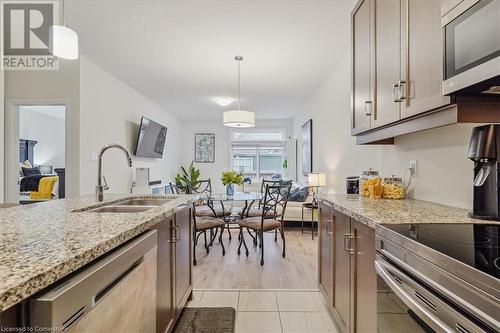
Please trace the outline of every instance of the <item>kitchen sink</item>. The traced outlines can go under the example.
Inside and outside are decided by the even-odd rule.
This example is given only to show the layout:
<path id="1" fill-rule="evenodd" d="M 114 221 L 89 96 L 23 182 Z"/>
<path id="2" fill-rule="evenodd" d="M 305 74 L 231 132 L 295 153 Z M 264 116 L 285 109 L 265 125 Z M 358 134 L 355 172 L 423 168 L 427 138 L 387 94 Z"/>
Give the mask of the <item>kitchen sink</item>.
<path id="1" fill-rule="evenodd" d="M 126 206 L 112 205 L 107 205 L 109 206 L 104 206 L 88 210 L 85 212 L 107 213 L 133 213 L 142 212 L 155 208 L 155 206 L 134 206 L 130 205 Z"/>
<path id="2" fill-rule="evenodd" d="M 140 198 L 136 198 L 134 199 L 130 199 L 120 202 L 119 202 L 114 205 L 127 206 L 160 206 L 172 200 L 170 199 L 156 199 Z"/>

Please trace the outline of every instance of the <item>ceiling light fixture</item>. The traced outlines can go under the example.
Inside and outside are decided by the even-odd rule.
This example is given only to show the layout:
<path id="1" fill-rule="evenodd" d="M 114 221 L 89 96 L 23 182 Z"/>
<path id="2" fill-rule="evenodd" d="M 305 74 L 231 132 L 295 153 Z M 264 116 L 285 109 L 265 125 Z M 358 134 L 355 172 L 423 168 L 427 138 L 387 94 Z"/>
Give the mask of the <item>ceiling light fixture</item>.
<path id="1" fill-rule="evenodd" d="M 62 8 L 61 21 L 62 25 L 55 25 L 51 26 L 51 32 L 52 40 L 51 51 L 53 55 L 59 58 L 67 59 L 72 60 L 78 59 L 79 55 L 78 44 L 78 37 L 77 33 L 73 30 L 66 27 L 66 0 L 61 1 Z"/>
<path id="2" fill-rule="evenodd" d="M 227 106 L 234 102 L 234 98 L 230 97 L 225 97 L 219 96 L 221 97 L 216 97 L 212 99 L 219 105 L 222 106 Z"/>
<path id="3" fill-rule="evenodd" d="M 238 65 L 238 109 L 225 111 L 223 115 L 223 120 L 224 126 L 231 127 L 255 127 L 255 116 L 254 112 L 250 111 L 241 110 L 241 85 L 240 64 L 243 59 L 243 56 L 236 56 L 235 59 Z"/>

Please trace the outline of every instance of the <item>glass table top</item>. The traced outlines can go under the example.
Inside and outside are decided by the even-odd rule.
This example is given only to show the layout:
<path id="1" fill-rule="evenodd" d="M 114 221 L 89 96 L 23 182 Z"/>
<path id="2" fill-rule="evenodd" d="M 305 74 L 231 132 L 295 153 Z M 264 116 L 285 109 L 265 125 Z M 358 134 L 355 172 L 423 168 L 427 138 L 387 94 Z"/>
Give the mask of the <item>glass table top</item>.
<path id="1" fill-rule="evenodd" d="M 262 200 L 263 198 L 262 194 L 258 192 L 235 192 L 233 196 L 228 196 L 227 194 L 223 193 L 218 194 L 206 195 L 205 198 L 215 201 L 253 201 Z"/>

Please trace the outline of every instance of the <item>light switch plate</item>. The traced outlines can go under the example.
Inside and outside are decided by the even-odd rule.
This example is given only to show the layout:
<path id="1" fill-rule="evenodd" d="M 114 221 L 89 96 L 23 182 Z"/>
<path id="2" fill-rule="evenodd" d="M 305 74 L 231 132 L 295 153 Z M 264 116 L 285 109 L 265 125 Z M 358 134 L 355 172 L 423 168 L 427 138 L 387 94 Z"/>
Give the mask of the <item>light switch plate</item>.
<path id="1" fill-rule="evenodd" d="M 409 163 L 409 168 L 411 171 L 412 176 L 416 176 L 417 174 L 417 160 L 411 160 Z"/>

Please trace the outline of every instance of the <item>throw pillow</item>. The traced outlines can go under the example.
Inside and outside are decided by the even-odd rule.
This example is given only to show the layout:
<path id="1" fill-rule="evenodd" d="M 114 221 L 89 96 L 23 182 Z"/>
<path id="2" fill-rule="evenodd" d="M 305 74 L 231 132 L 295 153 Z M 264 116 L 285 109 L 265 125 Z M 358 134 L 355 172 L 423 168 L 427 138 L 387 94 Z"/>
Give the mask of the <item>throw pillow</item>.
<path id="1" fill-rule="evenodd" d="M 289 201 L 298 202 L 305 202 L 307 198 L 309 195 L 309 191 L 308 187 L 297 187 L 299 188 L 295 188 L 291 193 L 289 199 Z"/>
<path id="2" fill-rule="evenodd" d="M 22 172 L 24 176 L 39 175 L 41 175 L 41 173 L 38 167 L 30 168 L 22 167 Z"/>

